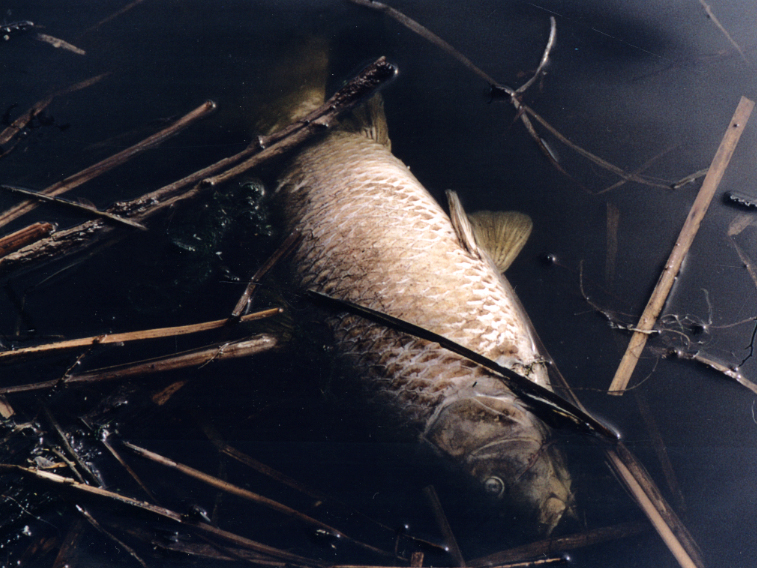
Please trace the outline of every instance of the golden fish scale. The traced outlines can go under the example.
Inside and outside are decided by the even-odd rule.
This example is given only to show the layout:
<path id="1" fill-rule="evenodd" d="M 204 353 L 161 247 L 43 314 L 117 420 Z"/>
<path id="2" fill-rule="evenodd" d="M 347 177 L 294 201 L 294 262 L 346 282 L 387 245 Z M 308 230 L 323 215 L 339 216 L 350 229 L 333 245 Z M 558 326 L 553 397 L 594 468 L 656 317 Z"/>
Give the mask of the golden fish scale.
<path id="1" fill-rule="evenodd" d="M 481 259 L 463 248 L 446 213 L 410 172 L 385 146 L 358 134 L 338 131 L 298 156 L 283 179 L 278 192 L 284 196 L 287 215 L 291 228 L 300 228 L 304 237 L 294 257 L 302 286 L 401 318 L 444 336 L 520 372 L 544 386 L 549 386 L 543 365 L 535 363 L 539 357 L 515 294 L 489 261 Z M 439 404 L 462 397 L 480 395 L 513 397 L 509 390 L 486 370 L 443 348 L 351 315 L 342 314 L 332 323 L 340 351 L 353 356 L 373 381 L 379 381 L 379 392 L 393 400 L 412 421 L 425 423 Z"/>

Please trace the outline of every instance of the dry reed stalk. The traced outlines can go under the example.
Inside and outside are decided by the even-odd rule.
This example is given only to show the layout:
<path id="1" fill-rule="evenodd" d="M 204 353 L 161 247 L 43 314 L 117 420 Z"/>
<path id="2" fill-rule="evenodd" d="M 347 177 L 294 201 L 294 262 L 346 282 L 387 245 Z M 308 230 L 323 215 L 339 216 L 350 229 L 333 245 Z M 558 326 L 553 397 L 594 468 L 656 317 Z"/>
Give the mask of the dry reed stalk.
<path id="1" fill-rule="evenodd" d="M 63 341 L 9 351 L 0 352 L 0 360 L 27 356 L 31 355 L 55 353 L 64 350 L 101 345 L 115 344 L 159 338 L 173 337 L 216 329 L 266 318 L 282 313 L 282 308 L 272 308 L 243 316 L 237 320 L 226 319 L 187 325 L 113 334 L 106 334 Z"/>
<path id="2" fill-rule="evenodd" d="M 171 125 L 136 144 L 103 160 L 44 189 L 40 193 L 47 196 L 55 196 L 65 193 L 102 174 L 126 162 L 142 152 L 158 145 L 208 114 L 216 108 L 215 102 L 207 101 L 200 106 L 186 114 Z M 4 226 L 38 206 L 31 200 L 24 201 L 0 214 L 0 227 Z"/>
<path id="3" fill-rule="evenodd" d="M 724 135 L 703 183 L 651 296 L 627 348 L 609 388 L 609 394 L 622 395 L 626 388 L 647 341 L 647 333 L 653 329 L 683 262 L 733 154 L 754 106 L 752 100 L 742 97 Z"/>
<path id="4" fill-rule="evenodd" d="M 394 557 L 389 553 L 355 539 L 348 536 L 337 529 L 276 501 L 242 488 L 223 480 L 200 471 L 125 441 L 123 445 L 140 456 L 175 470 L 225 492 L 248 500 L 293 518 L 324 531 L 332 535 L 349 541 L 367 550 L 380 555 Z"/>

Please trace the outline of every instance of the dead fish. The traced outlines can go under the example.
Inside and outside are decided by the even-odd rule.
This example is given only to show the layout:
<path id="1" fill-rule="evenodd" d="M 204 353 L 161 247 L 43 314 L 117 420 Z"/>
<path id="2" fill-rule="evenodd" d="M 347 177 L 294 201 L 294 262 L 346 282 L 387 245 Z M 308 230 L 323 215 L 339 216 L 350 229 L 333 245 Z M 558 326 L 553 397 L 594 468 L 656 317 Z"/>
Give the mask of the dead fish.
<path id="1" fill-rule="evenodd" d="M 281 177 L 277 190 L 289 229 L 297 229 L 303 237 L 292 257 L 299 286 L 399 318 L 450 339 L 551 390 L 546 363 L 522 306 L 502 273 L 519 252 L 531 231 L 531 219 L 519 213 L 481 213 L 467 217 L 455 192 L 448 192 L 449 215 L 392 152 L 381 98 L 375 97 L 336 130 L 298 154 Z M 434 343 L 346 312 L 334 316 L 330 323 L 338 350 L 347 357 L 371 394 L 420 432 L 421 440 L 456 462 L 479 483 L 485 492 L 537 522 L 539 532 L 550 533 L 565 514 L 573 511 L 572 483 L 561 452 L 550 441 L 550 428 L 492 372 Z"/>

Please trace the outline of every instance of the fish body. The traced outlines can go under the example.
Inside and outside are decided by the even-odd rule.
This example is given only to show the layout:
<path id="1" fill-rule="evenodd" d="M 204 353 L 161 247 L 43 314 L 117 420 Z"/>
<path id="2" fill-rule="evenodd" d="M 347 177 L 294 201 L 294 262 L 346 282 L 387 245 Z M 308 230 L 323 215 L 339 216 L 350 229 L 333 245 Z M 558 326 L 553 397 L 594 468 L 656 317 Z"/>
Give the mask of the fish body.
<path id="1" fill-rule="evenodd" d="M 277 189 L 289 228 L 298 230 L 303 236 L 292 257 L 299 286 L 388 314 L 434 332 L 483 355 L 545 387 L 551 389 L 544 360 L 519 301 L 487 252 L 475 242 L 471 224 L 454 198 L 452 219 L 391 150 L 381 103 L 374 101 L 338 130 L 301 152 L 289 165 Z M 350 313 L 340 313 L 330 320 L 337 348 L 348 359 L 373 396 L 420 432 L 421 438 L 458 463 L 481 484 L 486 492 L 534 518 L 542 532 L 550 532 L 572 505 L 571 482 L 560 452 L 548 443 L 550 429 L 492 372 L 441 346 Z"/>

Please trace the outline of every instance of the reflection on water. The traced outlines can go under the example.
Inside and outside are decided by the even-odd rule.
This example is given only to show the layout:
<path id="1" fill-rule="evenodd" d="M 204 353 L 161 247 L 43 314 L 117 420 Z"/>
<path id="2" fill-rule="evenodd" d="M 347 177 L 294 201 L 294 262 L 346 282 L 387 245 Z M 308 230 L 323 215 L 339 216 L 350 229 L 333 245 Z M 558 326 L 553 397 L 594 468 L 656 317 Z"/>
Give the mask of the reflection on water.
<path id="1" fill-rule="evenodd" d="M 577 154 L 537 124 L 536 128 L 567 176 L 551 165 L 503 101 L 489 101 L 488 86 L 435 47 L 378 13 L 342 2 L 131 3 L 113 2 L 18 6 L 3 15 L 6 23 L 32 21 L 39 27 L 14 26 L 2 43 L 3 129 L 53 93 L 59 93 L 2 147 L 0 182 L 40 190 L 135 143 L 210 98 L 219 110 L 179 135 L 67 195 L 104 208 L 115 201 L 135 198 L 239 151 L 253 140 L 256 111 L 279 96 L 270 81 L 299 39 L 316 33 L 330 39 L 330 92 L 380 54 L 399 66 L 401 74 L 384 90 L 393 150 L 438 199 L 454 188 L 469 209 L 522 210 L 535 220 L 532 238 L 508 274 L 543 341 L 584 404 L 621 431 L 697 541 L 707 565 L 750 566 L 756 551 L 752 480 L 756 477 L 754 393 L 728 378 L 728 370 L 757 381 L 757 364 L 753 355 L 757 285 L 754 212 L 724 195 L 754 199 L 754 119 L 747 127 L 658 323 L 631 381 L 636 396 L 608 397 L 607 388 L 702 180 L 672 190 L 665 187 L 709 165 L 740 97 L 755 93 L 754 7 L 735 2 L 717 5 L 653 3 L 480 3 L 439 9 L 408 2 L 393 4 L 449 41 L 496 80 L 516 88 L 535 71 L 549 32 L 549 15 L 556 17 L 557 39 L 546 75 L 529 89 L 524 101 L 574 143 L 629 173 L 645 176 L 653 185 L 626 181 Z M 440 461 L 347 394 L 319 325 L 299 301 L 286 296 L 286 272 L 279 269 L 265 278 L 255 294 L 254 309 L 284 305 L 285 315 L 244 327 L 66 352 L 1 366 L 2 386 L 54 380 L 265 332 L 291 340 L 282 350 L 126 379 L 6 395 L 15 415 L 3 425 L 3 461 L 68 476 L 76 468 L 84 482 L 174 510 L 189 524 L 211 521 L 219 529 L 326 564 L 390 564 L 392 560 L 354 541 L 407 556 L 422 550 L 426 565 L 454 564 L 423 488 L 433 485 L 466 561 L 532 541 L 505 514 L 475 500 Z M 251 172 L 248 178 L 178 205 L 149 222 L 149 232 L 125 231 L 123 239 L 105 249 L 3 276 L 0 317 L 3 347 L 14 348 L 78 337 L 199 323 L 227 317 L 256 268 L 273 252 L 281 236 L 259 193 L 274 186 L 280 160 Z M 138 564 L 129 548 L 148 565 L 231 565 L 249 560 L 250 546 L 159 516 L 6 471 L 1 479 L 3 565 Z M 625 536 L 570 552 L 576 566 L 678 565 L 605 466 L 601 452 L 579 436 L 560 434 L 576 486 L 579 517 L 566 533 L 622 526 Z M 225 493 L 166 465 L 138 457 L 118 442 L 123 439 L 290 507 L 325 526 Z M 74 211 L 45 204 L 2 230 L 11 231 L 41 220 L 65 228 L 87 220 Z M 72 462 L 50 416 L 91 471 Z M 132 468 L 142 487 L 101 441 L 107 434 L 114 452 Z M 65 88 L 105 73 L 100 81 L 74 92 Z M 37 33 L 62 40 L 80 51 L 40 41 Z M 262 474 L 257 461 L 280 472 L 278 480 Z M 0 208 L 17 204 L 18 196 L 2 193 Z M 89 512 L 105 535 L 75 505 Z"/>

